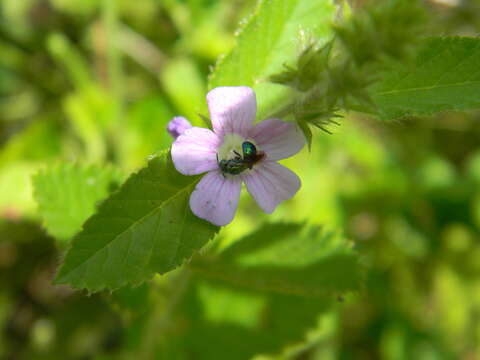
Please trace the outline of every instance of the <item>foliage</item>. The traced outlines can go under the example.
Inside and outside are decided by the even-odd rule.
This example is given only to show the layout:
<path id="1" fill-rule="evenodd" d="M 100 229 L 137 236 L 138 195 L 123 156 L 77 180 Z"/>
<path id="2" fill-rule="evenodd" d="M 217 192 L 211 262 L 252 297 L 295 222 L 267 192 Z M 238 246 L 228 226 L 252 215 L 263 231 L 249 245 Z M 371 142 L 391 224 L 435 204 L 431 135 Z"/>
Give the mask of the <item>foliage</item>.
<path id="1" fill-rule="evenodd" d="M 333 2 L 329 0 L 167 1 L 61 0 L 4 0 L 0 5 L 0 259 L 0 358 L 10 359 L 164 359 L 459 359 L 480 357 L 479 290 L 480 169 L 478 105 L 478 1 L 451 2 L 402 0 Z M 242 198 L 233 224 L 220 229 L 192 215 L 187 199 L 200 177 L 179 175 L 172 164 L 168 149 L 172 141 L 165 129 L 173 115 L 187 116 L 196 127 L 208 122 L 205 94 L 208 89 L 226 85 L 251 85 L 257 93 L 258 120 L 271 116 L 298 123 L 312 148 L 282 162 L 301 176 L 302 188 L 293 199 L 281 204 L 273 214 L 263 214 L 249 197 Z M 332 134 L 315 133 L 315 126 Z"/>
<path id="2" fill-rule="evenodd" d="M 479 108 L 479 101 L 475 94 L 480 83 L 477 65 L 480 60 L 480 40 L 476 38 L 458 37 L 447 37 L 443 38 L 432 38 L 423 45 L 414 65 L 406 68 L 399 67 L 387 73 L 384 79 L 376 85 L 372 92 L 380 114 L 385 119 L 397 118 L 414 115 L 427 115 L 446 110 L 467 110 Z"/>
<path id="3" fill-rule="evenodd" d="M 96 204 L 107 196 L 111 188 L 115 186 L 118 176 L 112 168 L 81 167 L 77 164 L 62 164 L 39 172 L 32 179 L 35 191 L 34 196 L 44 220 L 44 226 L 51 235 L 62 240 L 69 239 L 80 230 L 83 223 L 94 211 Z"/>
<path id="4" fill-rule="evenodd" d="M 180 310 L 177 316 L 193 319 L 189 326 L 174 335 L 174 345 L 166 345 L 170 357 L 188 358 L 187 352 L 195 352 L 200 359 L 224 358 L 245 359 L 260 353 L 279 353 L 284 344 L 292 344 L 302 340 L 306 331 L 315 327 L 321 314 L 332 308 L 338 296 L 348 291 L 359 290 L 362 271 L 355 255 L 345 240 L 330 233 L 323 233 L 320 228 L 291 223 L 273 223 L 266 224 L 232 245 L 209 256 L 196 256 L 188 267 L 191 272 L 185 300 L 178 305 Z M 212 340 L 218 342 L 219 346 L 211 347 Z M 242 340 L 242 346 L 237 346 L 239 336 Z M 230 353 L 233 346 L 238 350 L 234 354 Z M 199 338 L 197 333 L 202 333 L 203 337 Z"/>
<path id="5" fill-rule="evenodd" d="M 335 37 L 322 47 L 321 40 L 313 37 L 301 52 L 294 67 L 287 66 L 285 71 L 269 76 L 272 82 L 285 85 L 295 90 L 286 106 L 277 113 L 283 116 L 291 115 L 305 134 L 310 148 L 312 140 L 311 125 L 330 133 L 327 125 L 338 124 L 335 120 L 340 110 L 357 110 L 369 113 L 377 113 L 376 105 L 367 89 L 378 79 L 376 73 L 382 71 L 390 72 L 392 62 L 407 62 L 413 45 L 418 42 L 421 25 L 425 18 L 423 10 L 416 1 L 404 0 L 393 0 L 378 4 L 371 4 L 353 17 L 335 25 L 334 29 Z"/>
<path id="6" fill-rule="evenodd" d="M 188 204 L 188 199 L 197 178 L 180 175 L 174 168 L 169 152 L 165 152 L 150 160 L 146 168 L 133 175 L 108 199 L 100 206 L 97 213 L 88 219 L 82 230 L 74 239 L 56 279 L 57 283 L 67 283 L 75 287 L 96 291 L 106 288 L 115 289 L 127 283 L 137 283 L 150 278 L 155 273 L 165 273 L 175 268 L 213 237 L 218 228 L 192 214 Z"/>
<path id="7" fill-rule="evenodd" d="M 313 2 L 306 0 L 281 0 L 277 1 L 260 1 L 256 9 L 245 24 L 238 30 L 237 43 L 233 50 L 225 57 L 218 62 L 215 69 L 210 76 L 209 88 L 225 85 L 245 85 L 253 87 L 260 99 L 258 117 L 263 118 L 274 110 L 276 106 L 286 95 L 284 89 L 267 81 L 268 77 L 281 69 L 284 64 L 292 62 L 295 58 L 299 42 L 304 37 L 314 37 L 326 41 L 331 35 L 332 31 L 329 23 L 334 11 L 334 4 L 329 0 Z"/>
<path id="8" fill-rule="evenodd" d="M 345 241 L 331 233 L 323 233 L 318 227 L 307 227 L 296 224 L 269 224 L 262 227 L 254 233 L 240 240 L 222 252 L 218 258 L 210 259 L 204 257 L 193 262 L 192 266 L 203 274 L 212 278 L 232 282 L 238 286 L 285 294 L 301 295 L 307 297 L 312 297 L 330 294 L 339 294 L 347 291 L 358 290 L 360 285 L 361 272 L 357 257 Z"/>
<path id="9" fill-rule="evenodd" d="M 302 341 L 307 330 L 314 328 L 318 321 L 319 315 L 327 311 L 332 307 L 331 300 L 327 299 L 318 299 L 288 295 L 273 295 L 251 292 L 217 283 L 203 281 L 198 283 L 185 298 L 185 303 L 180 304 L 181 311 L 192 320 L 192 325 L 174 342 L 175 346 L 167 347 L 167 352 L 171 357 L 188 358 L 187 353 L 192 352 L 198 355 L 198 359 L 214 359 L 218 358 L 247 359 L 259 354 L 278 354 L 284 345 Z M 211 346 L 212 343 L 218 343 L 218 346 Z M 238 339 L 242 339 L 240 347 Z M 232 354 L 232 348 L 237 349 Z M 197 336 L 201 333 L 202 337 Z"/>

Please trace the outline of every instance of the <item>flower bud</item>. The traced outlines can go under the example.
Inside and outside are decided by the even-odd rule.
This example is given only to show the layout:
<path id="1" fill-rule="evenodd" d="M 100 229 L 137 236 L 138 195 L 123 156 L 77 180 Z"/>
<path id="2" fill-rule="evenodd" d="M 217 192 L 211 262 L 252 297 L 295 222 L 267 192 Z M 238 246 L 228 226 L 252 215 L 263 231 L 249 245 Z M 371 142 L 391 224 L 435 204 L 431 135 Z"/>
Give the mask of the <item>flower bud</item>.
<path id="1" fill-rule="evenodd" d="M 179 136 L 186 130 L 192 127 L 191 123 L 185 118 L 180 116 L 176 116 L 178 117 L 175 117 L 168 123 L 167 128 L 168 133 L 175 139 Z"/>

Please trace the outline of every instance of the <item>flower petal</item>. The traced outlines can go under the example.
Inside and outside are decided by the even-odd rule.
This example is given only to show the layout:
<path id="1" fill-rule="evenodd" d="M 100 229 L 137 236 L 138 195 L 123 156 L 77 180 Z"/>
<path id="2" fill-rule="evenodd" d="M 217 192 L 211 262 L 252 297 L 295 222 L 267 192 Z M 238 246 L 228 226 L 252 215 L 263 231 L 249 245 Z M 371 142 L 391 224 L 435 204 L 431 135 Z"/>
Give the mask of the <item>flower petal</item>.
<path id="1" fill-rule="evenodd" d="M 182 134 L 187 129 L 191 128 L 192 126 L 190 122 L 185 118 L 181 116 L 175 116 L 167 125 L 167 130 L 170 135 L 175 139 Z"/>
<path id="2" fill-rule="evenodd" d="M 192 211 L 195 215 L 212 223 L 218 226 L 222 226 L 226 225 L 232 221 L 238 205 L 241 187 L 241 179 L 238 177 L 229 177 L 225 178 L 220 171 L 213 171 L 206 174 L 197 185 L 190 198 L 190 206 Z"/>
<path id="3" fill-rule="evenodd" d="M 272 161 L 265 161 L 258 164 L 250 171 L 241 175 L 246 184 L 248 191 L 256 201 L 265 213 L 272 213 L 279 203 L 294 196 L 301 186 L 301 182 L 298 176 L 293 172 L 284 166 Z"/>
<path id="4" fill-rule="evenodd" d="M 274 161 L 290 157 L 292 156 L 301 150 L 305 144 L 305 137 L 301 131 L 295 123 L 285 122 L 278 119 L 267 119 L 256 125 L 250 132 L 249 136 L 254 140 L 261 150 L 265 152 L 268 160 L 272 160 Z"/>
<path id="5" fill-rule="evenodd" d="M 229 133 L 235 133 L 247 138 L 248 133 L 251 128 L 256 115 L 256 99 L 254 91 L 250 87 L 242 86 L 236 87 L 218 87 L 210 91 L 207 95 L 207 101 L 213 128 L 216 133 L 220 136 Z"/>
<path id="6" fill-rule="evenodd" d="M 172 143 L 171 154 L 176 170 L 185 175 L 194 175 L 213 170 L 218 169 L 218 165 L 216 157 L 216 152 L 220 141 L 217 135 L 208 129 L 193 127 L 186 130 Z"/>

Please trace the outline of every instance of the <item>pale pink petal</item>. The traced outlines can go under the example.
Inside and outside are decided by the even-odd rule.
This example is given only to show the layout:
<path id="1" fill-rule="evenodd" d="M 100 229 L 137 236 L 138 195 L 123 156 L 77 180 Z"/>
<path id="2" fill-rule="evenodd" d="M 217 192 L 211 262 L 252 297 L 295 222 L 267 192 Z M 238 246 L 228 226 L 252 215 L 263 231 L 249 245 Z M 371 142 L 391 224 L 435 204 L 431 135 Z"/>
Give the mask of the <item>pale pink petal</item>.
<path id="1" fill-rule="evenodd" d="M 182 134 L 186 130 L 192 127 L 191 123 L 185 118 L 181 116 L 175 116 L 167 125 L 167 130 L 170 135 L 175 139 Z"/>
<path id="2" fill-rule="evenodd" d="M 278 160 L 290 157 L 299 152 L 305 144 L 305 138 L 303 134 L 296 124 L 291 122 L 285 122 L 278 119 L 267 119 L 256 125 L 249 133 L 249 137 L 253 139 L 261 150 L 266 153 L 268 160 Z"/>
<path id="3" fill-rule="evenodd" d="M 193 127 L 186 130 L 173 142 L 171 150 L 172 159 L 176 169 L 181 173 L 185 175 L 194 175 L 213 170 L 218 169 L 218 165 L 216 157 L 216 152 L 220 141 L 218 137 L 215 133 L 208 129 L 196 127 Z"/>
<path id="4" fill-rule="evenodd" d="M 272 213 L 279 203 L 294 196 L 301 186 L 301 182 L 298 176 L 290 170 L 282 165 L 271 161 L 265 161 L 256 165 L 252 170 L 241 175 L 246 184 L 248 191 L 256 201 L 265 213 Z"/>
<path id="5" fill-rule="evenodd" d="M 206 174 L 197 185 L 190 198 L 190 206 L 192 211 L 195 215 L 212 223 L 218 226 L 222 226 L 226 225 L 232 221 L 238 205 L 241 187 L 241 181 L 240 177 L 229 177 L 225 178 L 220 171 L 213 171 Z"/>
<path id="6" fill-rule="evenodd" d="M 210 91 L 207 95 L 207 101 L 211 120 L 214 131 L 220 136 L 229 133 L 235 133 L 247 138 L 256 116 L 256 99 L 254 91 L 250 88 L 245 86 L 240 86 L 236 87 L 218 87 Z"/>

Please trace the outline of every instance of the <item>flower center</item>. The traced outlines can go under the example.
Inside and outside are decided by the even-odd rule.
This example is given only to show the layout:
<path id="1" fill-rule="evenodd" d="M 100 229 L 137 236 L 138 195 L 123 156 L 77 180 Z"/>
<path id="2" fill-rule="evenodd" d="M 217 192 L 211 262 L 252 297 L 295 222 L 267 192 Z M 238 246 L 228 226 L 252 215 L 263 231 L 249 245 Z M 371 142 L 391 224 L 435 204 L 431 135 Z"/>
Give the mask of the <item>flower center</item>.
<path id="1" fill-rule="evenodd" d="M 265 154 L 262 152 L 257 150 L 256 146 L 252 140 L 246 139 L 237 134 L 231 133 L 224 136 L 222 145 L 218 149 L 217 153 L 218 165 L 224 177 L 239 174 L 252 169 L 255 164 L 264 158 Z"/>
<path id="2" fill-rule="evenodd" d="M 242 143 L 246 140 L 238 134 L 232 133 L 228 133 L 230 134 L 225 134 L 222 145 L 219 147 L 217 152 L 219 161 L 224 160 L 230 160 L 235 158 L 238 156 L 234 153 L 242 154 Z"/>

